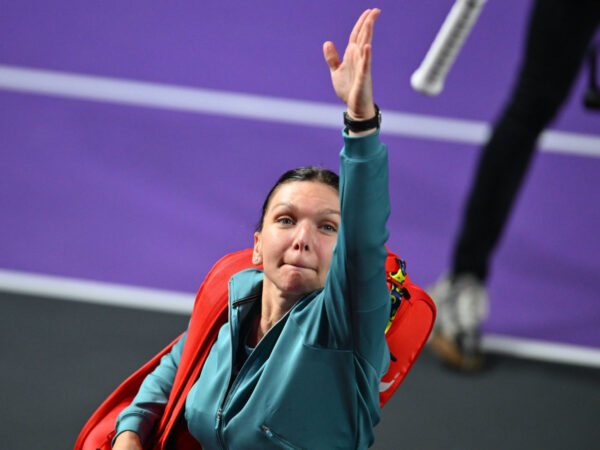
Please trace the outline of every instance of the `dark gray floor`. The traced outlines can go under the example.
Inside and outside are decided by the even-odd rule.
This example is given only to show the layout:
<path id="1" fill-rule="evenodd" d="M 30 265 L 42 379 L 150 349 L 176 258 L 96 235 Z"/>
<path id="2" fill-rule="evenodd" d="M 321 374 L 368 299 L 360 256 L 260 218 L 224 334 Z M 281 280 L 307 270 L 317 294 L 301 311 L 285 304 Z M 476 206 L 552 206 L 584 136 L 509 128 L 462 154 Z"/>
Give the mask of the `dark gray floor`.
<path id="1" fill-rule="evenodd" d="M 0 293 L 2 312 L 0 323 L 0 383 L 2 387 L 2 419 L 0 427 L 0 449 L 69 449 L 87 418 L 116 385 L 183 330 L 188 320 L 186 316 L 109 307 Z M 383 412 L 381 424 L 376 428 L 376 449 L 585 449 L 600 448 L 600 371 L 497 357 L 489 370 L 477 376 L 466 376 L 445 370 L 425 352 Z"/>

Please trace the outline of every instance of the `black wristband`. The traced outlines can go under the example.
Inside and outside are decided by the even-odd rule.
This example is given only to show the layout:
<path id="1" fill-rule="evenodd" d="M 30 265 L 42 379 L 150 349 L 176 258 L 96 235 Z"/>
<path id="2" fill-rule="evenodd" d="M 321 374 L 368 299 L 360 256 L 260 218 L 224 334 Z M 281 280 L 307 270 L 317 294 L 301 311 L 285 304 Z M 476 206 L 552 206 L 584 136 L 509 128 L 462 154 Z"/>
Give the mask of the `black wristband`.
<path id="1" fill-rule="evenodd" d="M 375 103 L 374 105 L 376 113 L 374 117 L 370 119 L 362 121 L 352 120 L 345 110 L 343 115 L 344 119 L 344 124 L 346 127 L 346 129 L 355 132 L 360 132 L 369 130 L 375 128 L 380 128 L 381 120 L 381 113 L 377 105 Z"/>

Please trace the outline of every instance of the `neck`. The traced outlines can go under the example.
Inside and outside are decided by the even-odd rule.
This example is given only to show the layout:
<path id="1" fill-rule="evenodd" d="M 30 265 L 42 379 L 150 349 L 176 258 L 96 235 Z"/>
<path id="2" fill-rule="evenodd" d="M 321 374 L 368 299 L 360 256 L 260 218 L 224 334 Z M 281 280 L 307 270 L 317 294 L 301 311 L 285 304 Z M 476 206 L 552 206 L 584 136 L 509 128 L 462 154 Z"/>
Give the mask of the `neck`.
<path id="1" fill-rule="evenodd" d="M 257 342 L 259 342 L 266 333 L 292 308 L 301 297 L 302 296 L 292 296 L 290 297 L 282 295 L 279 291 L 275 290 L 273 286 L 269 286 L 269 283 L 264 283 L 263 287 L 261 303 L 260 321 L 257 328 Z"/>

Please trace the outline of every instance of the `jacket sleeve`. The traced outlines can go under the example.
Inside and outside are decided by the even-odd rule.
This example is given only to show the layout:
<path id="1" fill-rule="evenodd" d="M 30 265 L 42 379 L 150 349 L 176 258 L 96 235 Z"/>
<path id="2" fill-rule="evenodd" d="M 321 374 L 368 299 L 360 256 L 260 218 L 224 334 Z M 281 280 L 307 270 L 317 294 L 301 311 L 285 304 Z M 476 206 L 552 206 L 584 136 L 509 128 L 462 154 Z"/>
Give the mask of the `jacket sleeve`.
<path id="1" fill-rule="evenodd" d="M 386 225 L 390 210 L 388 187 L 388 171 L 387 148 L 379 140 L 379 132 L 367 136 L 351 137 L 344 133 L 344 146 L 340 155 L 340 190 L 341 222 L 325 289 L 325 305 L 332 328 L 341 341 L 351 345 L 357 358 L 369 364 L 380 377 L 386 372 L 389 362 L 389 353 L 384 333 L 390 310 L 389 292 L 386 281 L 385 264 L 387 253 L 385 246 L 388 236 Z"/>
<path id="2" fill-rule="evenodd" d="M 113 443 L 117 436 L 124 431 L 132 431 L 138 434 L 143 446 L 144 446 L 155 424 L 161 417 L 168 400 L 179 364 L 187 333 L 176 342 L 171 351 L 162 358 L 158 367 L 144 379 L 137 394 L 131 404 L 119 414 L 116 424 L 116 433 Z"/>

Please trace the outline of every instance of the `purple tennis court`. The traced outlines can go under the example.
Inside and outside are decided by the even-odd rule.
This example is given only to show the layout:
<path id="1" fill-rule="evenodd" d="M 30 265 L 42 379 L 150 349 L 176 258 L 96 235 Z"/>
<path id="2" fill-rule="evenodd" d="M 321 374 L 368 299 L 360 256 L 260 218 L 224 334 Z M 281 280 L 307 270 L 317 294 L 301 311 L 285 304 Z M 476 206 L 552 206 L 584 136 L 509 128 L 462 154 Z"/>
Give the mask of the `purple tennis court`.
<path id="1" fill-rule="evenodd" d="M 51 296 L 60 298 L 60 284 L 93 282 L 96 287 L 138 287 L 168 299 L 154 308 L 174 311 L 176 298 L 192 297 L 211 266 L 223 254 L 252 246 L 252 237 L 265 194 L 281 173 L 293 167 L 316 164 L 337 170 L 343 107 L 333 93 L 321 46 L 328 39 L 342 49 L 354 19 L 367 4 L 354 0 L 343 2 L 186 2 L 151 4 L 141 1 L 92 3 L 63 0 L 50 4 L 5 2 L 0 18 L 0 290 L 45 297 L 34 284 L 41 279 L 59 286 Z M 383 1 L 374 39 L 374 96 L 383 114 L 381 139 L 389 147 L 391 211 L 389 246 L 406 260 L 412 281 L 425 287 L 448 267 L 461 212 L 480 148 L 511 87 L 521 49 L 529 2 L 489 0 L 437 98 L 414 93 L 409 82 L 453 2 Z M 583 68 L 564 108 L 543 137 L 493 261 L 489 283 L 491 310 L 483 331 L 489 342 L 545 343 L 586 355 L 575 364 L 600 367 L 600 296 L 596 285 L 600 269 L 600 208 L 600 113 L 581 106 L 588 75 Z"/>

